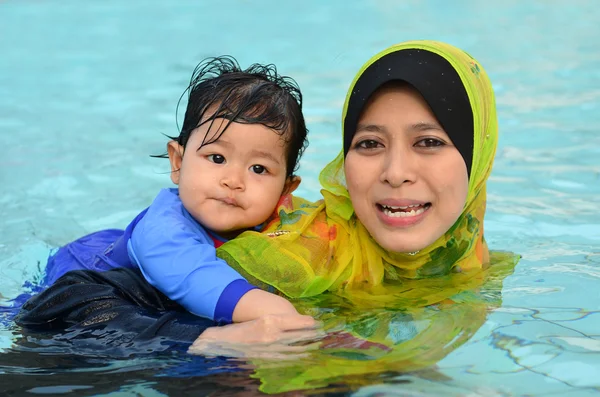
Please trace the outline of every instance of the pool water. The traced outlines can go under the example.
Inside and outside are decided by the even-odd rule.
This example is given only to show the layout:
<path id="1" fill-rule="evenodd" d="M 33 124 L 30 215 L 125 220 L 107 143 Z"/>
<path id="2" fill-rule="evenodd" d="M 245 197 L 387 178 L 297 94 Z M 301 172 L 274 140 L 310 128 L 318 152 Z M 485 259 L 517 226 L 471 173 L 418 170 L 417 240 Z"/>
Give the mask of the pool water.
<path id="1" fill-rule="evenodd" d="M 514 272 L 503 281 L 501 307 L 456 313 L 456 318 L 479 318 L 482 323 L 462 334 L 467 339 L 454 349 L 448 349 L 426 368 L 388 366 L 390 371 L 327 379 L 307 385 L 313 394 L 372 396 L 585 396 L 600 395 L 600 115 L 600 11 L 595 0 L 478 2 L 474 1 L 310 1 L 294 2 L 229 0 L 220 2 L 108 1 L 97 2 L 20 0 L 0 0 L 0 218 L 0 304 L 5 304 L 24 290 L 23 283 L 40 279 L 49 250 L 82 235 L 103 228 L 122 227 L 150 203 L 160 188 L 170 186 L 167 161 L 148 157 L 165 151 L 166 135 L 177 134 L 175 105 L 196 63 L 204 57 L 231 53 L 244 66 L 254 62 L 275 63 L 281 73 L 294 77 L 304 92 L 304 110 L 310 131 L 310 145 L 301 163 L 302 184 L 297 194 L 312 199 L 318 198 L 317 172 L 339 151 L 341 107 L 348 85 L 362 63 L 389 44 L 412 39 L 444 40 L 468 51 L 486 67 L 496 91 L 501 138 L 489 187 L 486 235 L 490 248 L 514 251 L 524 256 Z M 275 385 L 271 391 L 295 390 L 278 387 L 304 369 L 291 365 L 274 380 L 267 361 L 251 366 L 231 360 L 178 356 L 107 358 L 96 352 L 68 351 L 52 345 L 39 349 L 12 346 L 19 338 L 19 329 L 5 325 L 0 331 L 0 393 L 7 395 L 61 394 L 84 395 L 179 395 L 185 392 L 253 395 L 266 377 Z M 432 313 L 419 313 L 414 316 L 427 322 Z"/>

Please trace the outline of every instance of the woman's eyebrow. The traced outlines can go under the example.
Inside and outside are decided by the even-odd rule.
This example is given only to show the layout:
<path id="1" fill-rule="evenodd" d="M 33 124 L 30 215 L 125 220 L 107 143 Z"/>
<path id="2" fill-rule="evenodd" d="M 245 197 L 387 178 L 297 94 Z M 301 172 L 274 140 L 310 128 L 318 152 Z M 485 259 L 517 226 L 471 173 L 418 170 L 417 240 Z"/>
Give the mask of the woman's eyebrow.
<path id="1" fill-rule="evenodd" d="M 431 122 L 418 122 L 408 126 L 407 131 L 414 132 L 420 132 L 428 130 L 438 130 L 443 131 L 443 128 L 439 124 Z M 373 132 L 375 133 L 386 134 L 388 131 L 386 127 L 382 125 L 372 124 L 359 123 L 357 126 L 356 133 L 361 132 Z"/>
<path id="2" fill-rule="evenodd" d="M 366 131 L 365 132 L 386 133 L 387 131 L 386 127 L 381 125 L 371 124 L 366 124 L 360 123 L 357 125 L 356 132 Z"/>
<path id="3" fill-rule="evenodd" d="M 409 128 L 409 130 L 416 131 L 416 132 L 428 130 L 442 130 L 443 132 L 443 128 L 440 125 L 436 123 L 426 122 L 417 122 L 419 123 L 412 124 Z"/>

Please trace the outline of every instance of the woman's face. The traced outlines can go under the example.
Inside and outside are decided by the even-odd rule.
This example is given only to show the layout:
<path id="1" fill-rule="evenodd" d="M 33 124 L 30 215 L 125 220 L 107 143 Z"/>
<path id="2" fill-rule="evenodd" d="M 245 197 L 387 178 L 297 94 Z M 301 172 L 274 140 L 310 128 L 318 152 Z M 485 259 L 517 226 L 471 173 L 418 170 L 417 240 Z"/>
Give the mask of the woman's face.
<path id="1" fill-rule="evenodd" d="M 427 247 L 448 231 L 461 214 L 466 201 L 468 190 L 468 176 L 465 162 L 421 95 L 409 85 L 394 84 L 382 87 L 372 95 L 365 107 L 358 123 L 355 135 L 345 161 L 345 172 L 348 190 L 357 216 L 372 236 L 384 249 L 394 252 L 414 252 Z"/>

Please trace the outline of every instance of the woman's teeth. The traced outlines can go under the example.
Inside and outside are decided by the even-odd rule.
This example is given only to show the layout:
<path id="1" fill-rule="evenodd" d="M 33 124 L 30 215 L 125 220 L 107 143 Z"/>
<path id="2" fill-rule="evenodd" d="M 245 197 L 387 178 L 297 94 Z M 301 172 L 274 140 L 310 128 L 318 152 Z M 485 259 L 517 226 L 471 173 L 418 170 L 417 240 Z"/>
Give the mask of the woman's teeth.
<path id="1" fill-rule="evenodd" d="M 381 205 L 382 210 L 385 215 L 391 217 L 413 217 L 421 214 L 429 208 L 430 204 L 429 203 L 425 204 L 418 204 L 406 206 L 391 206 Z"/>

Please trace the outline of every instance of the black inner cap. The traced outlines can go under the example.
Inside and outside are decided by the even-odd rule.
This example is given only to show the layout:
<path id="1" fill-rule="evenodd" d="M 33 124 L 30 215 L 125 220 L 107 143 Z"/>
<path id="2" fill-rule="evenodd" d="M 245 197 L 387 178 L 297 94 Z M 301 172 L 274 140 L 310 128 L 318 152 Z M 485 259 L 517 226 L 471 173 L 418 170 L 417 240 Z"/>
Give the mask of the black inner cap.
<path id="1" fill-rule="evenodd" d="M 368 67 L 358 80 L 349 99 L 348 107 L 344 123 L 344 155 L 348 153 L 362 111 L 370 96 L 380 87 L 384 84 L 391 81 L 403 81 L 411 85 L 421 94 L 432 110 L 437 119 L 465 161 L 468 173 L 470 176 L 474 143 L 474 129 L 473 114 L 466 90 L 457 72 L 447 60 L 441 56 L 429 51 L 418 49 L 405 49 L 385 55 Z"/>

